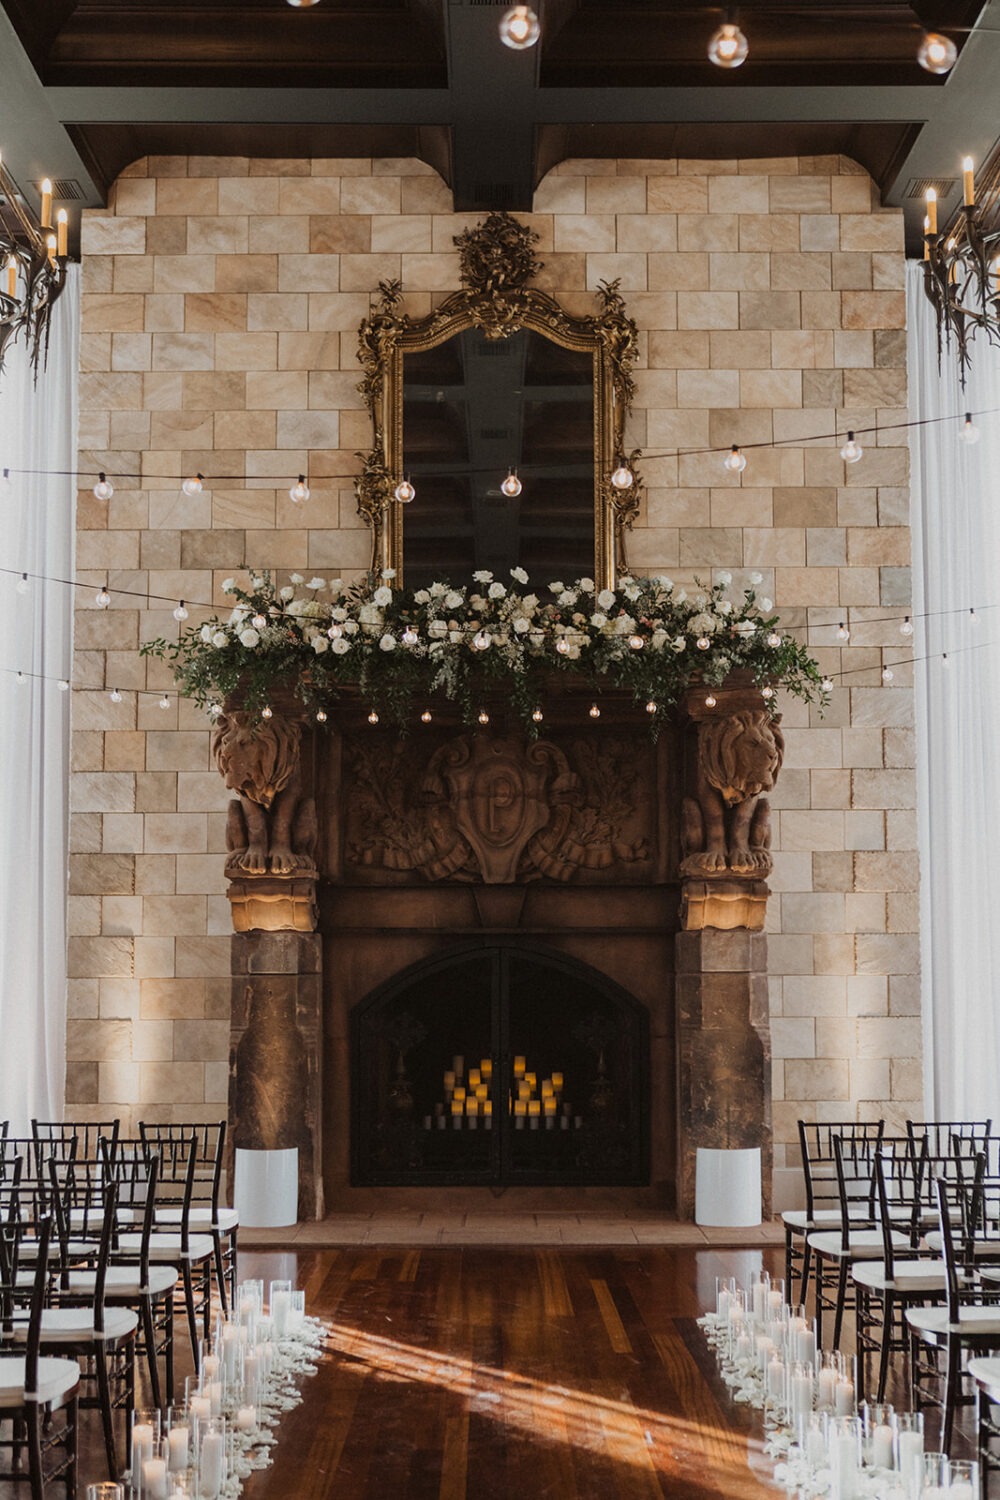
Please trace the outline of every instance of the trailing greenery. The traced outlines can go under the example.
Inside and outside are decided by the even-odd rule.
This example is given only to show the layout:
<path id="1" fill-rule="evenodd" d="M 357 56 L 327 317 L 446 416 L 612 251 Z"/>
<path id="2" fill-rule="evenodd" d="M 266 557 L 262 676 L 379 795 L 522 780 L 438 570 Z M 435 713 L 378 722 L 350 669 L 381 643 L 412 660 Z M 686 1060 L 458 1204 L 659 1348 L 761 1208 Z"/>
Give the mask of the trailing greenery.
<path id="1" fill-rule="evenodd" d="M 223 589 L 235 599 L 230 615 L 184 629 L 175 642 L 160 638 L 143 644 L 142 653 L 170 662 L 180 691 L 200 704 L 216 708 L 235 695 L 250 713 L 259 713 L 277 692 L 292 693 L 315 710 L 329 708 L 344 688 L 354 688 L 373 709 L 401 728 L 439 693 L 458 704 L 465 720 L 472 722 L 486 698 L 502 694 L 527 724 L 558 673 L 594 690 L 626 689 L 661 715 L 679 701 L 693 682 L 720 686 L 734 671 L 749 675 L 770 699 L 778 687 L 808 701 L 825 702 L 829 689 L 803 644 L 782 631 L 771 602 L 748 587 L 737 601 L 727 595 L 733 579 L 723 572 L 713 586 L 699 586 L 691 596 L 667 577 L 623 578 L 615 589 L 599 590 L 592 579 L 550 583 L 540 595 L 527 590 L 528 574 L 515 567 L 508 585 L 482 570 L 464 587 L 441 582 L 416 591 L 393 589 L 390 574 L 351 585 L 293 574 L 283 587 L 267 571 L 253 577 L 247 589 L 228 579 Z"/>

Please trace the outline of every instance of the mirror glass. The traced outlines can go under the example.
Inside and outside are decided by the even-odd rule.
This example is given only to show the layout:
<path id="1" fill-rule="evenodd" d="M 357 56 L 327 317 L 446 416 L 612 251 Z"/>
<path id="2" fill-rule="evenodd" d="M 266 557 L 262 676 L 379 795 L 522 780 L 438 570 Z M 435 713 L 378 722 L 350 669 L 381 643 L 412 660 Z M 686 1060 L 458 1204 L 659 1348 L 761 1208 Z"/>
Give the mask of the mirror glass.
<path id="1" fill-rule="evenodd" d="M 524 327 L 507 338 L 491 339 L 470 327 L 428 350 L 403 353 L 403 470 L 412 480 L 417 497 L 401 511 L 406 586 L 419 590 L 437 580 L 464 582 L 477 570 L 487 569 L 504 582 L 515 565 L 526 569 L 533 587 L 593 574 L 595 554 L 595 353 L 571 351 Z M 523 486 L 519 495 L 506 495 L 501 486 L 512 468 Z"/>

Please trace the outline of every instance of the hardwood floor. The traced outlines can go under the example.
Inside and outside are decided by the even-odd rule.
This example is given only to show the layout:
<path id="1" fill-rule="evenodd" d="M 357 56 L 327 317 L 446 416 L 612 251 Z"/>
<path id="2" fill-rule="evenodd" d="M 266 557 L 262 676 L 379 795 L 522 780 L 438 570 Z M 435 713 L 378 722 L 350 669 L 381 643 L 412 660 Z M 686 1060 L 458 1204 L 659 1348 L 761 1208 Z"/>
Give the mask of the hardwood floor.
<path id="1" fill-rule="evenodd" d="M 309 1310 L 332 1321 L 332 1357 L 307 1384 L 305 1400 L 282 1424 L 274 1467 L 251 1477 L 245 1500 L 368 1500 L 389 1495 L 395 1500 L 530 1500 L 653 1500 L 660 1496 L 676 1500 L 765 1500 L 770 1467 L 759 1452 L 759 1422 L 729 1401 L 694 1321 L 713 1295 L 716 1274 L 747 1275 L 761 1252 L 648 1249 L 585 1250 L 401 1249 L 242 1255 L 242 1275 L 293 1274 L 306 1289 Z M 778 1257 L 769 1251 L 764 1260 L 777 1272 Z"/>

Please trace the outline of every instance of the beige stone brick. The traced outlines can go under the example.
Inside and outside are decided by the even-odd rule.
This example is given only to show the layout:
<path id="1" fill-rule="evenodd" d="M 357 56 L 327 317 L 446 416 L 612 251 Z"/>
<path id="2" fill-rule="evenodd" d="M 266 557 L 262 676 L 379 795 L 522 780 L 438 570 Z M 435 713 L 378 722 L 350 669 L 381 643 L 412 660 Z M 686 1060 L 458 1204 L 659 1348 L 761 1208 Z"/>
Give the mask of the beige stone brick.
<path id="1" fill-rule="evenodd" d="M 785 1064 L 785 1085 L 788 1096 L 795 1099 L 841 1101 L 850 1099 L 849 1066 L 845 1059 L 817 1060 L 788 1060 Z"/>
<path id="2" fill-rule="evenodd" d="M 740 302 L 738 292 L 730 291 L 710 292 L 689 291 L 684 293 L 678 307 L 678 327 L 683 330 L 691 329 L 704 330 L 734 329 L 740 326 Z"/>
<path id="3" fill-rule="evenodd" d="M 769 330 L 797 329 L 802 326 L 801 297 L 797 291 L 747 291 L 740 294 L 739 305 L 739 327 L 747 329 L 764 329 Z"/>
<path id="4" fill-rule="evenodd" d="M 100 217 L 85 209 L 81 217 L 81 252 L 86 257 L 111 255 L 146 254 L 146 218 L 141 216 Z"/>

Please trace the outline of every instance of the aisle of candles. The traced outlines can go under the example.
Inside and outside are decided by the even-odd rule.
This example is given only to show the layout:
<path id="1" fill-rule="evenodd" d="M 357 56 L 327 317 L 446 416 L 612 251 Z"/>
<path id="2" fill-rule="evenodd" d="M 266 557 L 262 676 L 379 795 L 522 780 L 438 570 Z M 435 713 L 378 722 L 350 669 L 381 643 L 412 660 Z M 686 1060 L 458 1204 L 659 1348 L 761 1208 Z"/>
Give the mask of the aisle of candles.
<path id="1" fill-rule="evenodd" d="M 443 1072 L 443 1098 L 435 1104 L 433 1112 L 424 1116 L 424 1130 L 461 1130 L 492 1129 L 494 1106 L 494 1071 L 492 1058 L 483 1057 L 478 1067 L 466 1069 L 465 1056 L 454 1055 L 451 1067 Z M 564 1076 L 561 1070 L 539 1080 L 537 1072 L 528 1070 L 526 1055 L 516 1055 L 513 1060 L 513 1076 L 506 1098 L 507 1113 L 512 1117 L 515 1129 L 546 1130 L 582 1128 L 583 1118 L 574 1113 L 573 1104 L 564 1099 Z"/>
<path id="2" fill-rule="evenodd" d="M 271 1450 L 278 1441 L 273 1432 L 282 1414 L 303 1399 L 294 1378 L 314 1373 L 329 1329 L 322 1321 L 305 1315 L 305 1293 L 283 1280 L 271 1281 L 266 1305 L 263 1280 L 241 1282 L 231 1318 L 217 1320 L 212 1339 L 202 1343 L 198 1375 L 186 1380 L 184 1402 L 162 1410 L 136 1411 L 132 1429 L 129 1470 L 118 1490 L 123 1500 L 236 1500 L 249 1473 L 272 1463 Z"/>
<path id="3" fill-rule="evenodd" d="M 978 1463 L 948 1459 L 945 1454 L 925 1452 L 923 1413 L 897 1411 L 887 1403 L 857 1402 L 856 1360 L 818 1346 L 815 1325 L 801 1308 L 786 1304 L 783 1283 L 760 1271 L 744 1288 L 733 1278 L 718 1278 L 715 1310 L 698 1320 L 718 1358 L 723 1379 L 737 1400 L 763 1411 L 767 1435 L 765 1450 L 775 1462 L 775 1481 L 797 1500 L 826 1496 L 833 1500 L 978 1500 Z"/>

